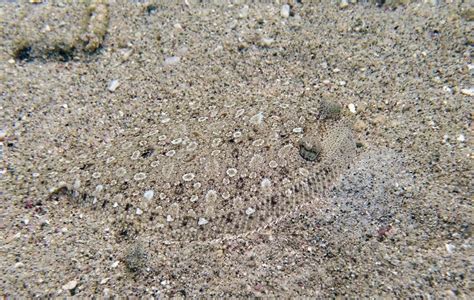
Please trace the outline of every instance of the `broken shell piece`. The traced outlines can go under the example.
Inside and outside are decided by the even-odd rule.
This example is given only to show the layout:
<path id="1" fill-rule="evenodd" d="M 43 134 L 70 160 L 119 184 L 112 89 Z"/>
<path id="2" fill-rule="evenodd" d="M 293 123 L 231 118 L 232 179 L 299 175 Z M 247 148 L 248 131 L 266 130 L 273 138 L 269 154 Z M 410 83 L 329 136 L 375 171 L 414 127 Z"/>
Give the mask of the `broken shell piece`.
<path id="1" fill-rule="evenodd" d="M 149 201 L 153 198 L 154 194 L 154 191 L 152 190 L 147 190 L 144 194 L 144 198 Z"/>
<path id="2" fill-rule="evenodd" d="M 262 124 L 264 119 L 264 115 L 263 112 L 259 112 L 259 113 L 251 117 L 249 121 L 250 121 L 251 124 L 258 125 Z"/>
<path id="3" fill-rule="evenodd" d="M 266 189 L 270 188 L 271 186 L 271 180 L 267 178 L 264 178 L 261 182 L 261 188 Z"/>
<path id="4" fill-rule="evenodd" d="M 120 82 L 117 80 L 113 80 L 109 83 L 108 88 L 108 89 L 110 92 L 114 92 L 120 85 Z"/>
<path id="5" fill-rule="evenodd" d="M 472 88 L 462 89 L 461 88 L 461 93 L 468 96 L 474 96 L 474 87 L 470 87 Z"/>
<path id="6" fill-rule="evenodd" d="M 351 113 L 355 114 L 356 112 L 356 108 L 354 104 L 352 103 L 351 102 L 348 106 L 349 109 Z"/>
<path id="7" fill-rule="evenodd" d="M 208 222 L 205 218 L 199 218 L 198 223 L 199 227 L 200 226 L 208 224 Z"/>
<path id="8" fill-rule="evenodd" d="M 174 65 L 180 62 L 180 57 L 174 56 L 170 57 L 165 58 L 164 64 L 165 66 Z"/>

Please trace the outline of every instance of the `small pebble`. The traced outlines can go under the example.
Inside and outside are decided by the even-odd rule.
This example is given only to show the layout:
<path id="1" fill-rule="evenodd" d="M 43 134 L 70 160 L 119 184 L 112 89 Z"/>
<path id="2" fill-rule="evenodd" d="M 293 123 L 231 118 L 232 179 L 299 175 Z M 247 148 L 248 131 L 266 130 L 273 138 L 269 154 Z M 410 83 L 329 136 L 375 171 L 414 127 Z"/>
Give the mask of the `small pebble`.
<path id="1" fill-rule="evenodd" d="M 292 131 L 295 133 L 302 133 L 303 132 L 303 128 L 299 128 L 301 127 L 297 128 L 294 128 Z"/>
<path id="2" fill-rule="evenodd" d="M 452 89 L 451 88 L 447 86 L 443 86 L 443 91 L 447 92 L 448 93 L 452 93 Z"/>
<path id="3" fill-rule="evenodd" d="M 261 182 L 261 186 L 263 189 L 267 189 L 267 188 L 271 187 L 271 180 L 267 178 L 264 178 Z"/>
<path id="4" fill-rule="evenodd" d="M 73 281 L 70 281 L 61 287 L 65 290 L 71 290 L 75 289 L 77 285 L 77 281 L 75 280 L 71 280 Z"/>
<path id="5" fill-rule="evenodd" d="M 274 39 L 270 38 L 262 38 L 261 43 L 262 46 L 264 46 L 268 47 L 272 45 L 274 41 Z"/>
<path id="6" fill-rule="evenodd" d="M 458 141 L 462 143 L 463 142 L 465 142 L 465 136 L 462 134 L 460 134 L 457 139 Z"/>
<path id="7" fill-rule="evenodd" d="M 352 103 L 351 102 L 348 106 L 349 109 L 351 113 L 355 114 L 356 112 L 356 108 L 354 104 Z"/>
<path id="8" fill-rule="evenodd" d="M 287 4 L 286 4 L 282 6 L 280 12 L 281 17 L 286 18 L 288 18 L 290 15 L 290 6 Z"/>
<path id="9" fill-rule="evenodd" d="M 248 216 L 253 215 L 251 214 L 255 213 L 255 209 L 254 209 L 250 207 L 248 209 L 247 207 L 246 213 Z"/>
<path id="10" fill-rule="evenodd" d="M 249 13 L 249 7 L 248 5 L 244 5 L 240 11 L 239 14 L 239 18 L 247 18 Z"/>
<path id="11" fill-rule="evenodd" d="M 450 244 L 445 244 L 446 249 L 449 254 L 452 254 L 454 251 L 456 247 L 454 245 Z"/>
<path id="12" fill-rule="evenodd" d="M 143 213 L 143 211 L 139 208 L 136 209 L 136 214 L 138 215 L 142 215 Z"/>
<path id="13" fill-rule="evenodd" d="M 262 124 L 262 123 L 264 119 L 264 117 L 263 112 L 259 112 L 259 113 L 251 117 L 249 121 L 250 121 L 251 124 L 258 125 Z"/>
<path id="14" fill-rule="evenodd" d="M 154 191 L 152 190 L 147 190 L 144 194 L 144 198 L 149 201 L 153 198 L 154 194 Z"/>
<path id="15" fill-rule="evenodd" d="M 120 85 L 120 82 L 117 80 L 112 80 L 109 84 L 108 89 L 110 92 L 114 92 Z"/>
<path id="16" fill-rule="evenodd" d="M 165 66 L 174 65 L 180 62 L 180 57 L 174 56 L 170 57 L 165 58 L 164 64 Z"/>
<path id="17" fill-rule="evenodd" d="M 114 268 L 115 268 L 119 265 L 119 261 L 114 261 L 116 262 L 112 263 L 111 267 Z"/>
<path id="18" fill-rule="evenodd" d="M 122 54 L 122 58 L 121 56 L 122 61 L 127 61 L 129 59 L 133 52 L 133 49 L 124 49 L 122 52 L 121 50 Z"/>
<path id="19" fill-rule="evenodd" d="M 102 184 L 101 186 L 100 184 L 96 186 L 95 191 L 96 193 L 100 193 L 103 189 L 104 188 Z"/>
<path id="20" fill-rule="evenodd" d="M 474 96 L 474 87 L 472 87 L 468 89 L 461 89 L 461 93 L 468 96 Z"/>
<path id="21" fill-rule="evenodd" d="M 303 168 L 299 168 L 299 171 L 300 175 L 304 176 L 305 177 L 309 176 L 309 171 L 307 169 Z"/>
<path id="22" fill-rule="evenodd" d="M 343 9 L 348 7 L 349 5 L 348 0 L 341 0 L 340 5 L 339 4 L 340 8 L 344 8 Z"/>
<path id="23" fill-rule="evenodd" d="M 205 218 L 199 218 L 198 223 L 199 227 L 200 226 L 208 224 L 208 222 Z"/>

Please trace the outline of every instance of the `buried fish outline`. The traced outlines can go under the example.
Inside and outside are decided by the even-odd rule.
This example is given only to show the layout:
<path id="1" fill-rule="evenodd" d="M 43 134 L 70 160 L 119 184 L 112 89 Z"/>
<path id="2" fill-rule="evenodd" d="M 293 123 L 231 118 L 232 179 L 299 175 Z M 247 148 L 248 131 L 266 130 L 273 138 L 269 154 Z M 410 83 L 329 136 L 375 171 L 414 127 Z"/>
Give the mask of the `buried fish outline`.
<path id="1" fill-rule="evenodd" d="M 273 225 L 306 206 L 323 201 L 325 193 L 331 189 L 356 157 L 356 147 L 351 127 L 353 122 L 348 118 L 326 119 L 317 115 L 315 125 L 306 126 L 303 133 L 289 139 L 261 139 L 259 133 L 269 131 L 272 126 L 265 121 L 265 113 L 258 112 L 247 115 L 237 131 L 234 124 L 225 123 L 217 116 L 213 122 L 203 122 L 201 117 L 196 120 L 193 131 L 187 135 L 181 132 L 189 132 L 187 128 L 177 126 L 178 136 L 164 136 L 165 129 L 159 128 L 136 134 L 97 151 L 95 155 L 85 155 L 64 173 L 66 183 L 50 195 L 49 200 L 59 200 L 63 196 L 82 209 L 91 210 L 103 215 L 104 219 L 112 217 L 111 223 L 118 241 L 134 239 L 143 234 L 154 236 L 166 244 L 197 243 L 210 244 L 247 236 Z M 232 129 L 226 140 L 213 133 L 227 126 Z M 165 126 L 173 121 L 164 115 L 161 120 Z M 245 115 L 239 108 L 234 116 Z M 206 136 L 208 144 L 204 145 L 202 136 Z M 224 113 L 224 121 L 232 114 Z M 242 141 L 245 135 L 253 137 Z"/>

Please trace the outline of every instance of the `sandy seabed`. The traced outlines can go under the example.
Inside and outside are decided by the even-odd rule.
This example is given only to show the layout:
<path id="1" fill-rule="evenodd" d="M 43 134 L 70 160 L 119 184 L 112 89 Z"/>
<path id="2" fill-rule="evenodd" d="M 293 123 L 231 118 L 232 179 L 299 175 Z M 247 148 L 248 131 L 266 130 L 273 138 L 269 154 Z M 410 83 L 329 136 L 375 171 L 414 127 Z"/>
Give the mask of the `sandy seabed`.
<path id="1" fill-rule="evenodd" d="M 458 0 L 434 5 L 420 1 L 398 6 L 394 0 L 382 6 L 366 3 L 340 5 L 333 2 L 292 1 L 288 6 L 276 2 L 203 4 L 192 1 L 167 5 L 162 2 L 128 1 L 24 1 L 1 1 L 0 6 L 0 109 L 1 113 L 0 250 L 0 295 L 22 297 L 68 296 L 241 297 L 270 296 L 286 297 L 309 296 L 473 297 L 472 202 L 473 36 L 472 7 Z"/>

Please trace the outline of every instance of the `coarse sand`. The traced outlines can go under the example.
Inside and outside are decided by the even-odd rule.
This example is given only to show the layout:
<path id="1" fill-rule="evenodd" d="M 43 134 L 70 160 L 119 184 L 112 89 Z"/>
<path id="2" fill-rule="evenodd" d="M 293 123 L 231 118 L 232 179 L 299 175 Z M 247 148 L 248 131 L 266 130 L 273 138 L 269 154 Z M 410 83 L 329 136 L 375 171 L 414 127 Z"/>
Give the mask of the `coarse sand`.
<path id="1" fill-rule="evenodd" d="M 474 40 L 473 7 L 464 1 L 280 1 L 180 1 L 37 1 L 0 1 L 0 170 L 0 295 L 17 297 L 114 296 L 191 297 L 421 297 L 473 297 L 472 190 L 474 66 L 472 59 Z"/>

